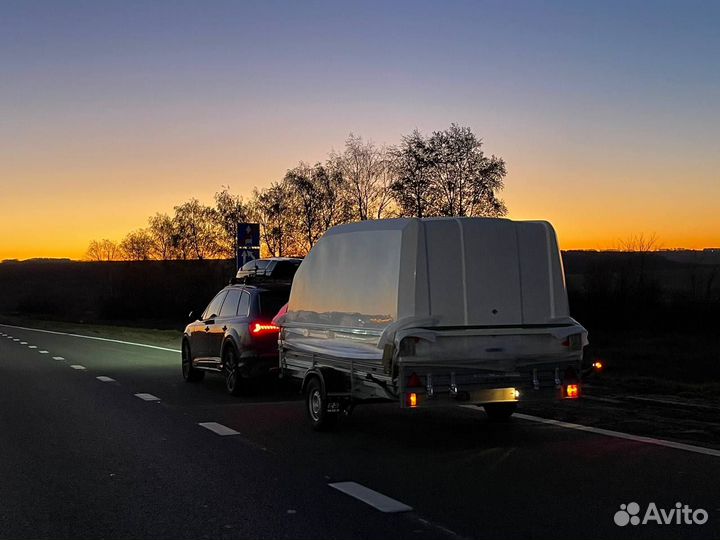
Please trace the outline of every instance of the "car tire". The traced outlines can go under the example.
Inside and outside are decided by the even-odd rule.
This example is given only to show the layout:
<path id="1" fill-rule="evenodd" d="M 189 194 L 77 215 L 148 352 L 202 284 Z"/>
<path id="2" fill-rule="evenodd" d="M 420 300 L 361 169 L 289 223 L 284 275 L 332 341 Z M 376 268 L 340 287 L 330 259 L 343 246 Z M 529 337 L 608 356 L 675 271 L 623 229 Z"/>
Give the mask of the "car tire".
<path id="1" fill-rule="evenodd" d="M 494 403 L 486 404 L 483 406 L 489 420 L 501 422 L 509 420 L 517 408 L 517 403 L 513 402 L 507 403 Z"/>
<path id="2" fill-rule="evenodd" d="M 338 414 L 328 413 L 328 401 L 327 396 L 318 377 L 313 377 L 308 383 L 305 392 L 305 407 L 308 418 L 314 430 L 319 431 L 327 431 L 332 429 L 336 426 L 338 419 Z"/>
<path id="3" fill-rule="evenodd" d="M 223 373 L 225 378 L 226 388 L 227 392 L 233 396 L 237 396 L 241 394 L 243 389 L 243 380 L 237 367 L 238 357 L 235 347 L 230 343 L 227 344 L 223 352 Z"/>
<path id="4" fill-rule="evenodd" d="M 185 381 L 191 383 L 202 381 L 204 377 L 205 372 L 192 366 L 192 357 L 190 347 L 188 341 L 183 341 L 181 354 L 182 362 L 182 373 Z"/>

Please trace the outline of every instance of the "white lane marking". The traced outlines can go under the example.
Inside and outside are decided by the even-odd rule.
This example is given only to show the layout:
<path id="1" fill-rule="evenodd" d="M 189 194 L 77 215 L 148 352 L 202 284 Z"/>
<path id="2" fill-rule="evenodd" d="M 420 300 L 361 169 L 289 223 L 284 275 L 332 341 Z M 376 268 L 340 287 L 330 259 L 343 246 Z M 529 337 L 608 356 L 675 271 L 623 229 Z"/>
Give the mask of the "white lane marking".
<path id="1" fill-rule="evenodd" d="M 411 511 L 412 507 L 373 490 L 355 482 L 341 482 L 337 483 L 328 483 L 329 486 L 360 500 L 382 512 L 389 513 Z"/>
<path id="2" fill-rule="evenodd" d="M 654 445 L 692 452 L 716 457 L 720 457 L 720 450 L 681 443 L 666 440 L 634 435 L 620 432 L 565 422 L 523 414 L 515 413 L 515 417 L 525 420 L 581 431 L 587 432 Z"/>
<path id="3" fill-rule="evenodd" d="M 107 376 L 97 376 L 96 379 L 102 382 L 113 382 L 116 380 L 112 378 Z"/>
<path id="4" fill-rule="evenodd" d="M 13 338 L 14 343 L 15 342 L 19 342 L 21 340 L 18 338 Z"/>
<path id="5" fill-rule="evenodd" d="M 199 425 L 221 436 L 236 435 L 240 434 L 239 432 L 221 424 L 214 422 L 200 422 Z"/>
<path id="6" fill-rule="evenodd" d="M 23 341 L 19 343 L 22 345 L 26 345 L 29 343 L 27 342 Z"/>
<path id="7" fill-rule="evenodd" d="M 113 339 L 94 336 L 89 336 L 71 333 L 38 329 L 11 325 L 0 325 L 1 326 L 10 327 L 23 330 L 59 335 L 68 336 L 78 338 L 102 341 L 142 347 L 165 351 L 177 353 L 182 352 L 178 349 L 174 349 L 152 345 Z"/>
<path id="8" fill-rule="evenodd" d="M 64 360 L 64 357 L 58 356 L 52 356 L 53 360 L 57 360 L 59 361 Z"/>
<path id="9" fill-rule="evenodd" d="M 33 349 L 37 349 L 37 346 L 33 345 L 29 345 L 28 348 Z"/>
<path id="10" fill-rule="evenodd" d="M 39 350 L 38 352 L 41 354 L 48 354 L 48 351 L 46 350 Z"/>
<path id="11" fill-rule="evenodd" d="M 70 365 L 71 368 L 77 370 L 86 370 L 86 368 L 84 366 L 80 365 Z"/>
<path id="12" fill-rule="evenodd" d="M 138 393 L 133 395 L 143 400 L 148 401 L 160 401 L 160 398 L 148 393 Z"/>

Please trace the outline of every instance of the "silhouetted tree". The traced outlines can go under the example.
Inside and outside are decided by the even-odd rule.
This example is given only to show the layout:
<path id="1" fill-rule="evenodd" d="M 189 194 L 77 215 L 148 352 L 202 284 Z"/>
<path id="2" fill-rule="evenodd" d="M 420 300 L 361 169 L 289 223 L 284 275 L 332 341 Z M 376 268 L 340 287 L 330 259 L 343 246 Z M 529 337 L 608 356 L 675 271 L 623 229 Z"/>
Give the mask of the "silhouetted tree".
<path id="1" fill-rule="evenodd" d="M 403 136 L 400 146 L 395 149 L 393 162 L 396 170 L 396 177 L 391 186 L 393 197 L 398 206 L 401 216 L 422 218 L 432 215 L 436 202 L 436 196 L 431 179 L 432 158 L 430 149 L 427 141 L 418 130 L 414 130 L 410 135 Z"/>
<path id="2" fill-rule="evenodd" d="M 389 206 L 391 181 L 390 176 L 393 170 L 390 166 L 389 153 L 385 147 L 379 148 L 371 141 L 364 142 L 362 138 L 351 133 L 345 142 L 345 149 L 341 154 L 331 153 L 330 160 L 335 168 L 342 174 L 351 212 L 350 219 L 357 220 L 365 220 L 377 217 L 384 217 Z"/>
<path id="3" fill-rule="evenodd" d="M 223 186 L 222 191 L 215 193 L 215 210 L 222 232 L 221 236 L 218 240 L 219 254 L 228 257 L 234 257 L 235 249 L 236 230 L 238 222 L 245 222 L 248 217 L 249 207 L 243 201 L 242 197 L 230 193 L 229 186 Z"/>
<path id="4" fill-rule="evenodd" d="M 447 130 L 433 132 L 427 141 L 427 152 L 429 163 L 429 180 L 438 196 L 434 213 L 438 215 L 451 216 L 483 216 L 496 217 L 505 215 L 507 211 L 503 201 L 497 198 L 497 192 L 503 189 L 503 179 L 506 174 L 505 161 L 494 156 L 486 157 L 482 150 L 482 142 L 469 128 L 452 124 Z"/>
<path id="5" fill-rule="evenodd" d="M 282 256 L 288 254 L 288 248 L 293 244 L 294 224 L 294 217 L 291 213 L 292 209 L 292 198 L 291 193 L 284 182 L 273 182 L 268 189 L 259 190 L 256 188 L 253 192 L 253 197 L 251 205 L 251 217 L 260 223 L 262 240 L 271 256 Z"/>
<path id="6" fill-rule="evenodd" d="M 138 261 L 141 260 L 148 260 L 151 258 L 153 249 L 153 239 L 151 234 L 144 228 L 128 233 L 119 245 L 121 253 L 126 260 Z"/>
<path id="7" fill-rule="evenodd" d="M 93 261 L 109 261 L 118 260 L 120 253 L 120 249 L 116 243 L 108 239 L 103 239 L 99 241 L 94 240 L 90 242 L 86 255 L 86 259 Z"/>
<path id="8" fill-rule="evenodd" d="M 177 251 L 175 248 L 176 238 L 176 229 L 173 219 L 166 214 L 158 213 L 149 218 L 149 226 L 147 230 L 152 240 L 152 257 L 162 260 L 167 260 L 175 258 Z"/>
<path id="9" fill-rule="evenodd" d="M 176 247 L 185 258 L 207 259 L 217 255 L 219 251 L 220 224 L 215 209 L 202 204 L 194 198 L 184 204 L 174 207 L 175 212 L 174 221 L 176 233 L 174 241 Z"/>

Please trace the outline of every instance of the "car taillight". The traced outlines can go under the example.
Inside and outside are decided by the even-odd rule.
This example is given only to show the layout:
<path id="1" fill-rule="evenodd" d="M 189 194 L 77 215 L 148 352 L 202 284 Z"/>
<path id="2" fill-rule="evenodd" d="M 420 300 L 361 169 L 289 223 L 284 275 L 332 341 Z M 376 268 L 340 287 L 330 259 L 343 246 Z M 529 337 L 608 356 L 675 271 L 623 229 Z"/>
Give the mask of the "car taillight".
<path id="1" fill-rule="evenodd" d="M 250 331 L 252 335 L 259 335 L 271 333 L 275 332 L 279 332 L 280 327 L 276 325 L 267 323 L 254 322 L 250 324 Z"/>

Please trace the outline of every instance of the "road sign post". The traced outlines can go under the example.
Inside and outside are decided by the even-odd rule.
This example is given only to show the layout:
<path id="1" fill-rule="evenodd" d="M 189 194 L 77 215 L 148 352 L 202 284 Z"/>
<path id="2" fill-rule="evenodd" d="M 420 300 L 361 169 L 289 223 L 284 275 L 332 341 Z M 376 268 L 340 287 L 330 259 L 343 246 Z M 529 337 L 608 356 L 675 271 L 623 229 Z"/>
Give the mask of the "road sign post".
<path id="1" fill-rule="evenodd" d="M 249 261 L 260 258 L 260 226 L 256 223 L 237 223 L 236 250 L 236 269 L 240 268 Z"/>

